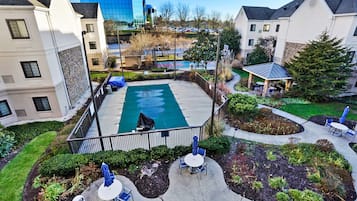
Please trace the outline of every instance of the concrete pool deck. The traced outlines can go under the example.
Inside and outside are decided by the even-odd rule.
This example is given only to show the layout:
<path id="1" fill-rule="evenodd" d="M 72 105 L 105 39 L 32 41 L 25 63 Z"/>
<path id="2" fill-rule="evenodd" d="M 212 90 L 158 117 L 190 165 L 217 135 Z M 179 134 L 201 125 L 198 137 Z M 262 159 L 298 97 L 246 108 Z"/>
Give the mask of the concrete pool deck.
<path id="1" fill-rule="evenodd" d="M 107 95 L 100 108 L 98 112 L 99 119 L 103 136 L 109 136 L 107 135 L 117 134 L 118 129 L 122 111 L 125 99 L 126 91 L 128 86 L 152 85 L 163 84 L 168 84 L 189 126 L 200 126 L 210 117 L 210 113 L 212 105 L 212 100 L 196 83 L 176 80 L 153 80 L 149 81 L 145 81 L 129 82 L 126 87 L 121 88 L 117 91 L 113 91 L 113 93 Z M 94 137 L 98 136 L 95 120 L 93 123 L 87 134 L 87 137 Z M 215 108 L 218 108 L 217 104 Z"/>

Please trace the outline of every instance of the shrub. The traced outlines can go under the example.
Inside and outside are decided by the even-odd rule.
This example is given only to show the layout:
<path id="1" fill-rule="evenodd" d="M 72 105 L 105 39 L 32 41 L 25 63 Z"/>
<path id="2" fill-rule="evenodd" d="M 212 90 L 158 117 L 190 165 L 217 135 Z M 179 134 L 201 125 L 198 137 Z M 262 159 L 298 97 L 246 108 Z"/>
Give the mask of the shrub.
<path id="1" fill-rule="evenodd" d="M 268 179 L 269 185 L 271 188 L 276 189 L 282 189 L 288 185 L 288 184 L 284 178 L 282 177 L 273 177 L 275 178 L 270 178 Z"/>
<path id="2" fill-rule="evenodd" d="M 332 152 L 330 151 L 334 150 L 334 146 L 331 142 L 326 139 L 320 139 L 316 141 L 316 145 L 319 150 L 326 152 Z"/>
<path id="3" fill-rule="evenodd" d="M 249 86 L 248 85 L 248 78 L 241 78 L 239 81 L 240 86 L 245 87 Z"/>
<path id="4" fill-rule="evenodd" d="M 69 135 L 75 126 L 74 122 L 73 124 L 68 124 L 63 127 L 58 133 L 58 135 L 67 135 L 65 136 Z"/>
<path id="5" fill-rule="evenodd" d="M 84 165 L 88 163 L 88 159 L 85 155 L 75 154 L 64 154 L 60 155 L 57 155 L 43 162 L 40 167 L 40 174 L 44 175 L 45 176 L 53 176 L 51 175 L 63 176 L 74 175 L 75 171 L 75 169 L 81 167 L 79 166 Z"/>
<path id="6" fill-rule="evenodd" d="M 314 183 L 320 183 L 321 181 L 321 176 L 319 171 L 316 172 L 311 174 L 308 174 L 307 179 L 308 177 L 309 181 L 313 182 Z"/>
<path id="7" fill-rule="evenodd" d="M 160 145 L 162 146 L 153 147 L 150 152 L 151 156 L 151 160 L 152 159 L 156 160 L 164 158 L 167 159 L 173 159 L 174 157 L 174 151 L 170 149 L 166 146 L 164 145 Z"/>
<path id="8" fill-rule="evenodd" d="M 210 137 L 209 139 L 203 140 L 199 142 L 199 146 L 206 149 L 207 153 L 212 154 L 223 154 L 229 152 L 230 148 L 230 142 L 228 138 L 226 137 Z"/>
<path id="9" fill-rule="evenodd" d="M 289 189 L 288 192 L 289 195 L 292 199 L 294 201 L 306 200 L 307 201 L 323 201 L 323 197 L 319 194 L 307 189 L 303 191 L 300 191 L 296 189 Z"/>
<path id="10" fill-rule="evenodd" d="M 43 133 L 50 131 L 57 131 L 64 126 L 62 122 L 54 121 L 48 121 L 46 122 L 36 122 L 20 125 L 11 126 L 5 129 L 14 132 L 15 134 L 16 145 L 19 146 L 23 145 L 26 142 L 31 140 L 35 137 Z"/>
<path id="11" fill-rule="evenodd" d="M 57 201 L 59 197 L 65 190 L 65 188 L 59 183 L 55 182 L 48 185 L 44 186 L 44 197 L 45 201 Z"/>
<path id="12" fill-rule="evenodd" d="M 0 158 L 2 158 L 8 155 L 8 154 L 11 150 L 13 146 L 16 142 L 14 138 L 14 133 L 10 131 L 5 130 L 1 130 L 0 133 Z"/>
<path id="13" fill-rule="evenodd" d="M 131 164 L 140 164 L 140 163 L 149 159 L 149 151 L 141 148 L 137 148 L 137 149 L 132 150 L 128 152 L 127 151 L 128 162 Z"/>
<path id="14" fill-rule="evenodd" d="M 267 153 L 266 151 L 266 156 L 269 161 L 275 161 L 277 158 L 275 154 L 274 155 L 273 151 L 268 151 Z"/>
<path id="15" fill-rule="evenodd" d="M 236 184 L 241 184 L 243 182 L 242 178 L 238 175 L 233 175 L 232 178 L 232 182 Z"/>
<path id="16" fill-rule="evenodd" d="M 256 191 L 258 191 L 263 188 L 263 183 L 259 181 L 254 181 L 252 184 L 252 188 Z"/>
<path id="17" fill-rule="evenodd" d="M 283 192 L 278 192 L 277 194 L 276 192 L 276 197 L 277 201 L 289 201 L 290 199 L 289 195 Z"/>
<path id="18" fill-rule="evenodd" d="M 121 168 L 126 168 L 129 163 L 129 159 L 127 156 L 127 152 L 122 151 L 118 150 L 119 151 L 103 151 L 88 155 L 91 161 L 98 165 L 101 165 L 102 162 L 104 162 L 111 166 Z"/>
<path id="19" fill-rule="evenodd" d="M 236 116 L 237 116 L 241 115 L 250 117 L 255 115 L 257 112 L 258 111 L 257 106 L 257 102 L 255 98 L 250 96 L 239 94 L 235 94 L 233 95 L 229 95 L 229 98 L 228 111 L 232 114 Z"/>
<path id="20" fill-rule="evenodd" d="M 176 146 L 172 149 L 173 151 L 175 159 L 176 158 L 186 155 L 188 153 L 192 152 L 192 147 L 190 146 Z"/>

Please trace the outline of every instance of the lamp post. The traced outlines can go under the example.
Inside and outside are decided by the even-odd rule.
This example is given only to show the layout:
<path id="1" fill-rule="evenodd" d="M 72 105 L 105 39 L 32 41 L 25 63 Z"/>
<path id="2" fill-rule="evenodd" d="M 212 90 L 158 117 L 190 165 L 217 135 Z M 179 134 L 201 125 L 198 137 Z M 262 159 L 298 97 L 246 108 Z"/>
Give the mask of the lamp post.
<path id="1" fill-rule="evenodd" d="M 174 80 L 176 80 L 176 42 L 177 38 L 176 27 L 175 28 L 175 33 L 174 38 L 175 36 L 174 47 L 175 45 L 174 50 Z"/>
<path id="2" fill-rule="evenodd" d="M 214 115 L 215 106 L 216 92 L 217 84 L 218 70 L 219 62 L 220 44 L 220 33 L 218 33 L 217 40 L 218 40 L 217 44 L 216 57 L 216 67 L 215 71 L 214 86 L 214 90 L 212 106 L 211 115 L 211 122 L 209 132 L 211 137 L 212 135 L 213 137 L 213 133 Z"/>
<path id="3" fill-rule="evenodd" d="M 86 65 L 86 68 L 88 76 L 90 89 L 92 102 L 93 102 L 94 109 L 94 113 L 96 121 L 98 132 L 98 136 L 101 138 L 99 138 L 101 146 L 101 150 L 104 151 L 104 146 L 102 138 L 101 139 L 102 135 L 98 114 L 96 102 L 94 98 L 94 94 L 91 80 L 90 71 L 89 69 L 87 56 L 85 43 L 84 36 L 86 33 L 86 31 L 82 31 L 82 40 L 84 49 L 84 53 Z"/>
<path id="4" fill-rule="evenodd" d="M 120 61 L 120 67 L 122 72 L 122 76 L 124 77 L 123 64 L 122 59 L 121 46 L 120 42 L 119 29 L 117 29 L 117 38 L 119 51 Z"/>

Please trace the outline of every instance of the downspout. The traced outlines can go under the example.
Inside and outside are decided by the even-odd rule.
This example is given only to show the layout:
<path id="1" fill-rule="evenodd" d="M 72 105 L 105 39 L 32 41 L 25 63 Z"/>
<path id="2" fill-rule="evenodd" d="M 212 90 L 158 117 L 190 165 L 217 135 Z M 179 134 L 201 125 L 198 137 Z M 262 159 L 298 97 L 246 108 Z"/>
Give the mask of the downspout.
<path id="1" fill-rule="evenodd" d="M 62 81 L 65 91 L 65 95 L 68 105 L 68 107 L 66 113 L 72 108 L 72 105 L 69 97 L 68 90 L 62 67 L 58 53 L 59 52 L 59 48 L 58 48 L 54 32 L 53 27 L 52 25 L 50 15 L 48 10 L 46 13 L 46 15 L 49 27 L 51 38 L 55 52 L 56 59 L 58 64 L 60 68 L 61 74 L 61 78 L 63 79 L 63 83 Z"/>

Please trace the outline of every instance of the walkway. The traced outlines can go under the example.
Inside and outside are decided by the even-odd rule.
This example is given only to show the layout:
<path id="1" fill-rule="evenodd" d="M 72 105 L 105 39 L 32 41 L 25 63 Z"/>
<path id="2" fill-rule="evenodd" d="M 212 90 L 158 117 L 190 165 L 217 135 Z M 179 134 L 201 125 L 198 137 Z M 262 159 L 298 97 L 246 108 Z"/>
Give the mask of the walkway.
<path id="1" fill-rule="evenodd" d="M 231 136 L 237 138 L 259 142 L 269 144 L 280 145 L 285 144 L 290 142 L 289 138 L 294 137 L 299 138 L 299 142 L 311 143 L 315 143 L 319 139 L 327 139 L 334 144 L 335 148 L 339 153 L 343 155 L 345 159 L 349 162 L 352 167 L 352 176 L 354 180 L 354 186 L 357 193 L 357 155 L 348 145 L 350 141 L 345 138 L 341 137 L 336 137 L 329 134 L 328 129 L 325 127 L 317 124 L 283 111 L 273 108 L 262 105 L 259 105 L 259 107 L 266 107 L 272 109 L 273 113 L 281 116 L 300 124 L 304 127 L 304 131 L 301 133 L 292 135 L 278 136 L 267 135 L 252 133 L 230 127 L 227 127 L 224 132 L 224 135 Z M 234 90 L 234 84 L 239 81 L 239 75 L 235 75 L 235 79 L 227 83 L 227 85 L 233 94 L 238 92 Z M 357 140 L 355 137 L 355 143 Z"/>
<path id="2" fill-rule="evenodd" d="M 203 174 L 195 174 L 191 175 L 188 171 L 182 171 L 181 175 L 178 166 L 178 159 L 170 167 L 169 175 L 170 185 L 168 190 L 161 196 L 159 198 L 151 199 L 143 197 L 137 190 L 135 186 L 128 178 L 121 176 L 115 177 L 125 186 L 132 189 L 133 195 L 135 201 L 174 201 L 178 200 L 191 201 L 210 201 L 214 200 L 225 201 L 249 201 L 249 200 L 237 194 L 230 190 L 225 182 L 223 172 L 220 166 L 213 160 L 206 157 L 206 159 L 208 170 L 207 175 Z M 99 179 L 92 184 L 89 188 L 85 190 L 82 194 L 85 197 L 86 201 L 101 201 L 97 195 L 98 188 L 103 183 L 103 179 Z"/>

